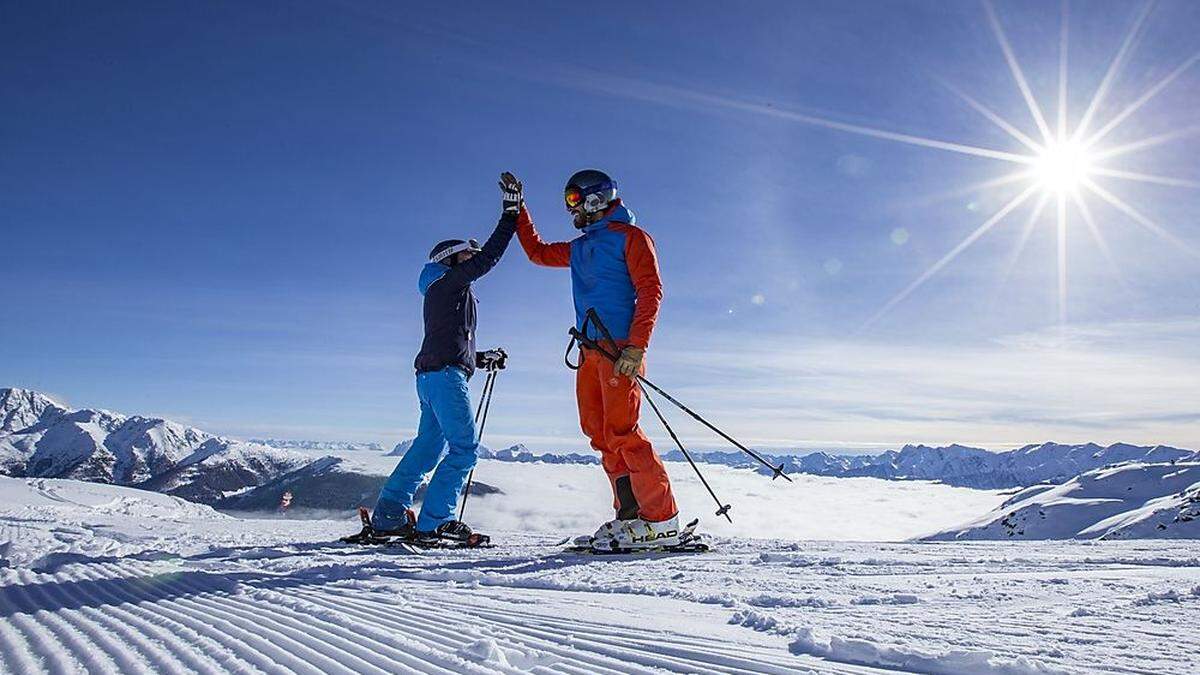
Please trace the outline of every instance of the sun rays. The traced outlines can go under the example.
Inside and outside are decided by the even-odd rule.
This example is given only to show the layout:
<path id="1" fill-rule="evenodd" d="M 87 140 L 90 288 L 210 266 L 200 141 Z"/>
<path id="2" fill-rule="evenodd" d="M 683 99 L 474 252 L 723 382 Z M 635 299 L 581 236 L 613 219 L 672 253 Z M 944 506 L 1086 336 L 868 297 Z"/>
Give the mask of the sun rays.
<path id="1" fill-rule="evenodd" d="M 907 196 L 901 206 L 912 208 L 965 195 L 1003 195 L 1006 200 L 963 239 L 890 299 L 859 327 L 860 332 L 876 323 L 992 230 L 1015 221 L 1020 229 L 1015 252 L 1004 262 L 1003 281 L 1013 274 L 1019 256 L 1039 226 L 1053 226 L 1056 236 L 1057 315 L 1061 325 L 1067 321 L 1068 246 L 1075 222 L 1090 237 L 1117 279 L 1124 284 L 1094 205 L 1110 206 L 1118 219 L 1126 219 L 1180 252 L 1200 259 L 1200 250 L 1113 192 L 1110 183 L 1154 185 L 1169 188 L 1200 189 L 1200 179 L 1141 172 L 1119 163 L 1126 157 L 1200 135 L 1200 123 L 1192 122 L 1134 140 L 1106 143 L 1115 131 L 1135 119 L 1139 111 L 1200 64 L 1200 50 L 1171 65 L 1166 73 L 1107 118 L 1104 114 L 1105 103 L 1118 97 L 1116 84 L 1142 39 L 1156 3 L 1150 0 L 1138 7 L 1089 100 L 1080 110 L 1069 110 L 1070 4 L 1065 0 L 1060 3 L 1055 89 L 1048 107 L 1038 101 L 991 0 L 981 0 L 983 19 L 1026 109 L 1020 120 L 1005 117 L 959 87 L 937 76 L 933 78 L 988 122 L 1014 141 L 1012 148 L 989 147 L 846 121 L 808 111 L 675 85 L 616 76 L 601 71 L 576 69 L 549 77 L 556 84 L 577 89 L 585 80 L 588 93 L 599 91 L 628 99 L 711 112 L 718 109 L 763 116 L 803 125 L 1000 162 L 1011 165 L 993 177 L 931 195 Z"/>
<path id="2" fill-rule="evenodd" d="M 1200 258 L 1200 251 L 1097 182 L 1102 178 L 1182 188 L 1200 188 L 1200 181 L 1131 171 L 1109 163 L 1117 158 L 1200 133 L 1200 125 L 1194 125 L 1112 147 L 1102 147 L 1102 140 L 1200 61 L 1200 52 L 1190 56 L 1093 132 L 1089 132 L 1122 69 L 1136 49 L 1154 4 L 1150 1 L 1141 8 L 1107 68 L 1102 79 L 1073 130 L 1068 127 L 1068 82 L 1069 4 L 1064 0 L 1060 18 L 1057 102 L 1053 125 L 1032 91 L 991 2 L 983 0 L 985 17 L 1041 140 L 1037 140 L 948 81 L 940 82 L 970 107 L 1029 151 L 1025 154 L 939 141 L 967 154 L 1024 165 L 1023 169 L 978 185 L 1001 185 L 1028 179 L 1030 185 L 991 214 L 978 227 L 885 304 L 864 325 L 864 329 L 878 321 L 1034 196 L 1040 193 L 1019 236 L 1018 245 L 1004 272 L 1005 280 L 1013 272 L 1017 258 L 1048 207 L 1053 207 L 1057 249 L 1057 310 L 1060 326 L 1067 322 L 1068 232 L 1073 213 L 1078 216 L 1116 276 L 1125 283 L 1088 200 L 1096 197 L 1176 249 Z"/>

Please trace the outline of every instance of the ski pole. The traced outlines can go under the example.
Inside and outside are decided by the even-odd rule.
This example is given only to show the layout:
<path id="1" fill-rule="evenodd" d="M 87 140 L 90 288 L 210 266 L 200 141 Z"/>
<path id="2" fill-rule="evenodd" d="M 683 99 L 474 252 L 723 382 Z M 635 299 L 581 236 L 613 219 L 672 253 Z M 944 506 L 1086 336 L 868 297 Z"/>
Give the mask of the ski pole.
<path id="1" fill-rule="evenodd" d="M 475 422 L 478 428 L 477 435 L 477 443 L 481 441 L 489 410 L 498 370 L 490 370 L 485 381 L 484 388 L 475 416 Z M 461 523 L 464 514 L 467 500 L 473 480 L 474 468 L 469 473 L 462 497 L 458 519 Z"/>
<path id="2" fill-rule="evenodd" d="M 759 454 L 748 448 L 679 401 L 643 376 L 636 374 L 636 379 L 644 385 L 649 387 L 679 408 L 684 412 L 708 428 L 764 466 L 772 470 L 772 479 L 781 477 L 790 482 L 793 480 L 785 473 L 781 464 L 777 466 L 773 465 Z M 584 346 L 595 350 L 614 362 L 619 358 L 574 327 L 570 327 L 569 332 L 570 336 Z M 588 315 L 594 322 L 599 322 L 599 318 L 593 310 L 589 310 Z"/>
<path id="3" fill-rule="evenodd" d="M 722 503 L 694 460 L 677 435 L 641 381 L 635 379 L 642 394 L 678 448 L 685 457 L 703 484 L 718 506 L 716 515 L 725 517 L 732 524 L 732 520 L 728 513 L 732 505 Z M 593 322 L 615 351 L 618 347 L 617 343 L 594 309 L 589 309 L 587 313 L 587 319 Z"/>
<path id="4" fill-rule="evenodd" d="M 679 449 L 685 457 L 707 490 L 719 507 L 715 515 L 726 517 L 731 524 L 732 520 L 728 513 L 731 508 L 731 504 L 723 504 L 700 470 L 698 466 L 680 440 L 652 398 L 639 381 L 638 383 L 645 398 Z"/>

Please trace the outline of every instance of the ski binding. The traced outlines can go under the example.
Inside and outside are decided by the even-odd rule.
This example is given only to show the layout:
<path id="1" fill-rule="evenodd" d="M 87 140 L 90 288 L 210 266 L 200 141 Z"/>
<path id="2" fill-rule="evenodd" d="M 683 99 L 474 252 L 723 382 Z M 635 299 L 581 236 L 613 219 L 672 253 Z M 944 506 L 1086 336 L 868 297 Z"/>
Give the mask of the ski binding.
<path id="1" fill-rule="evenodd" d="M 564 552 L 600 555 L 632 555 L 648 553 L 697 553 L 710 551 L 710 547 L 695 530 L 698 524 L 698 519 L 694 519 L 683 528 L 680 533 L 680 543 L 672 545 L 665 545 L 643 548 L 593 548 L 593 537 L 586 535 L 578 536 L 571 540 L 565 540 L 559 545 L 565 545 Z"/>
<path id="2" fill-rule="evenodd" d="M 418 549 L 440 549 L 485 548 L 492 546 L 488 534 L 473 533 L 463 540 L 444 538 L 430 539 L 415 536 L 415 532 L 411 526 L 415 523 L 411 522 L 405 533 L 379 533 L 371 525 L 369 509 L 360 505 L 359 514 L 363 529 L 358 533 L 340 538 L 339 541 L 343 543 L 372 546 L 399 547 L 411 550 Z M 410 511 L 410 521 L 415 520 Z"/>

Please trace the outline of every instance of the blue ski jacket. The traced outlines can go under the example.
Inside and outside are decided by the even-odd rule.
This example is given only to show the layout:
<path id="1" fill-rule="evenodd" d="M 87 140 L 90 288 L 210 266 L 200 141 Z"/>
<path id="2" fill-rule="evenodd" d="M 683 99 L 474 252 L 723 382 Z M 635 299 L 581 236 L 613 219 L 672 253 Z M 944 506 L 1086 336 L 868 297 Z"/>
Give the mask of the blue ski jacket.
<path id="1" fill-rule="evenodd" d="M 635 215 L 617 199 L 602 219 L 583 228 L 581 236 L 569 242 L 547 243 L 541 239 L 527 211 L 523 207 L 517 222 L 517 234 L 528 257 L 536 264 L 554 267 L 570 267 L 577 328 L 583 330 L 587 309 L 595 309 L 616 340 L 643 349 L 648 346 L 657 318 L 663 295 L 662 285 L 654 242 L 646 232 L 635 225 Z M 601 339 L 596 327 L 588 325 L 587 332 L 592 339 Z"/>

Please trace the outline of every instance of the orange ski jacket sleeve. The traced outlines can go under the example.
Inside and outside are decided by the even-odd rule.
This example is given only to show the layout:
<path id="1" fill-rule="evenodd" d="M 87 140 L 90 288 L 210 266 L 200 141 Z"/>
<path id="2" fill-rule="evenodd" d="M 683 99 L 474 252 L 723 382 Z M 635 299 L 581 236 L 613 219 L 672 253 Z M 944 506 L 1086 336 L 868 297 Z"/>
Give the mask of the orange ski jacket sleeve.
<path id="1" fill-rule="evenodd" d="M 548 243 L 541 238 L 535 227 L 527 209 L 522 205 L 517 221 L 517 236 L 530 261 L 538 265 L 553 267 L 568 267 L 570 263 L 570 242 L 560 242 Z"/>
<path id="2" fill-rule="evenodd" d="M 655 245 L 649 234 L 637 227 L 627 226 L 623 228 L 626 234 L 625 255 L 630 277 L 635 290 L 636 298 L 633 316 L 628 336 L 628 343 L 635 347 L 647 349 L 657 320 L 663 296 L 663 290 Z"/>
<path id="3" fill-rule="evenodd" d="M 577 328 L 584 330 L 587 309 L 595 309 L 606 318 L 607 326 L 619 342 L 644 349 L 648 347 L 663 299 L 663 290 L 654 241 L 646 232 L 632 223 L 633 215 L 618 201 L 605 218 L 585 228 L 583 235 L 572 242 L 546 243 L 539 235 L 527 210 L 523 206 L 517 220 L 517 236 L 529 259 L 535 264 L 553 267 L 571 267 Z M 572 254 L 577 247 L 582 253 Z"/>

